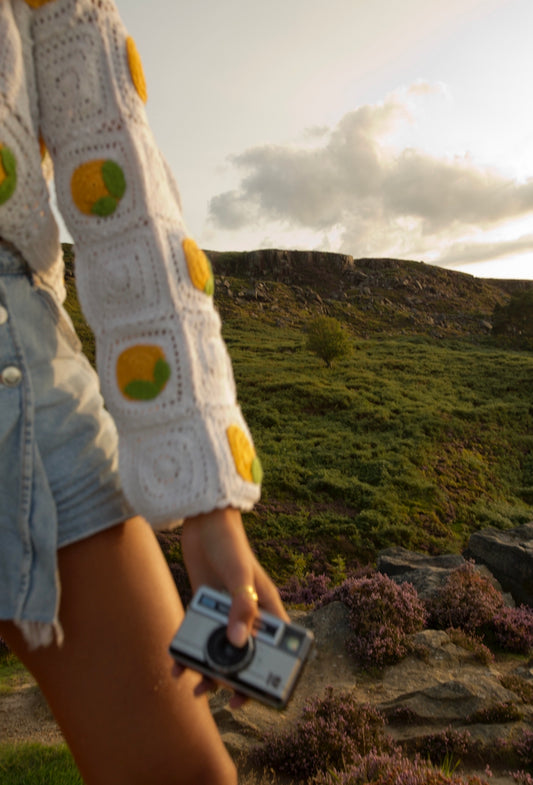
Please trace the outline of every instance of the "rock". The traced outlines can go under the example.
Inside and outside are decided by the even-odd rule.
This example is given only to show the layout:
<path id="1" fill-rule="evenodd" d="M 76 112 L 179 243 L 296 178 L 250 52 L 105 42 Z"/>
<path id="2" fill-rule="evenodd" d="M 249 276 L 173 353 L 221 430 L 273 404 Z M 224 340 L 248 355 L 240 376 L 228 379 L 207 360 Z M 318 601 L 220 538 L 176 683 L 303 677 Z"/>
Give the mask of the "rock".
<path id="1" fill-rule="evenodd" d="M 510 530 L 503 531 L 492 529 L 486 529 L 471 535 L 465 555 L 486 566 L 497 579 L 505 590 L 510 592 L 516 603 L 529 605 L 533 608 L 533 521 Z"/>
<path id="2" fill-rule="evenodd" d="M 426 600 L 433 596 L 436 592 L 446 581 L 451 571 L 465 564 L 465 560 L 463 556 L 456 554 L 447 554 L 433 557 L 407 550 L 401 547 L 391 547 L 380 552 L 377 561 L 377 570 L 389 576 L 397 583 L 410 582 L 414 586 L 421 598 Z"/>
<path id="3" fill-rule="evenodd" d="M 415 588 L 422 599 L 429 600 L 444 585 L 452 571 L 466 564 L 466 560 L 461 554 L 446 554 L 433 557 L 407 550 L 399 546 L 386 549 L 379 553 L 377 561 L 377 570 L 391 577 L 396 583 L 410 582 Z M 499 591 L 503 593 L 501 584 L 484 564 L 475 564 L 476 570 L 481 574 Z M 504 596 L 505 604 L 514 605 L 513 598 Z"/>
<path id="4" fill-rule="evenodd" d="M 353 692 L 359 702 L 373 705 L 389 718 L 409 716 L 409 723 L 392 724 L 389 731 L 397 738 L 416 738 L 467 722 L 475 712 L 496 707 L 503 703 L 520 703 L 517 693 L 502 687 L 501 678 L 505 672 L 496 663 L 484 664 L 477 659 L 475 653 L 454 643 L 446 631 L 424 630 L 412 636 L 413 653 L 375 675 L 356 668 L 344 646 L 349 631 L 347 610 L 341 602 L 334 602 L 309 614 L 299 611 L 291 613 L 294 620 L 312 629 L 315 634 L 316 646 L 292 700 L 286 710 L 277 713 L 252 701 L 240 711 L 230 712 L 223 706 L 228 694 L 221 691 L 211 699 L 213 714 L 225 741 L 231 749 L 244 751 L 256 744 L 270 731 L 281 732 L 299 718 L 304 702 L 310 697 L 323 694 L 327 686 Z M 508 722 L 503 730 L 499 725 L 499 734 L 510 733 L 516 723 Z M 527 666 L 523 675 L 516 673 L 526 683 L 531 673 Z M 531 707 L 524 707 L 526 714 L 531 715 Z"/>
<path id="5" fill-rule="evenodd" d="M 409 712 L 411 716 L 421 722 L 431 724 L 465 720 L 482 708 L 492 707 L 502 703 L 516 701 L 516 695 L 500 685 L 493 679 L 484 674 L 477 673 L 475 679 L 468 679 L 463 675 L 461 679 L 453 679 L 402 695 L 394 701 L 381 707 L 386 713 L 398 708 Z"/>
<path id="6" fill-rule="evenodd" d="M 238 277 L 250 277 L 254 279 L 270 280 L 302 286 L 316 287 L 318 272 L 323 293 L 328 295 L 339 289 L 339 280 L 350 275 L 354 270 L 354 260 L 352 255 L 317 251 L 306 251 L 271 249 L 262 249 L 254 251 L 225 254 L 208 250 L 209 257 L 217 274 Z"/>
<path id="7" fill-rule="evenodd" d="M 223 689 L 210 699 L 211 709 L 224 740 L 234 748 L 240 734 L 242 737 L 242 751 L 254 743 L 258 743 L 264 734 L 273 730 L 280 731 L 298 719 L 305 702 L 310 697 L 322 694 L 327 685 L 340 690 L 355 687 L 357 668 L 346 651 L 345 642 L 349 632 L 348 611 L 342 602 L 333 602 L 309 614 L 304 611 L 296 611 L 291 613 L 292 620 L 312 630 L 315 636 L 315 644 L 294 695 L 286 709 L 279 712 L 251 700 L 242 710 L 231 712 L 224 708 L 228 695 Z"/>

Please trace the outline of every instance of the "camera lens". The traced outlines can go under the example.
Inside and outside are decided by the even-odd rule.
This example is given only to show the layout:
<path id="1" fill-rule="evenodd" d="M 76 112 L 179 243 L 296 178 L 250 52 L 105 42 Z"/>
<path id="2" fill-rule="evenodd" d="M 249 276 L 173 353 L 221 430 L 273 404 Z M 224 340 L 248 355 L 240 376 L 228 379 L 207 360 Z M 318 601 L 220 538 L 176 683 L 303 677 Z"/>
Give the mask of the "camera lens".
<path id="1" fill-rule="evenodd" d="M 214 630 L 207 640 L 205 653 L 208 664 L 222 674 L 227 674 L 236 673 L 246 667 L 253 658 L 254 650 L 254 642 L 251 636 L 243 647 L 235 647 L 228 639 L 226 633 L 226 627 L 222 626 Z"/>

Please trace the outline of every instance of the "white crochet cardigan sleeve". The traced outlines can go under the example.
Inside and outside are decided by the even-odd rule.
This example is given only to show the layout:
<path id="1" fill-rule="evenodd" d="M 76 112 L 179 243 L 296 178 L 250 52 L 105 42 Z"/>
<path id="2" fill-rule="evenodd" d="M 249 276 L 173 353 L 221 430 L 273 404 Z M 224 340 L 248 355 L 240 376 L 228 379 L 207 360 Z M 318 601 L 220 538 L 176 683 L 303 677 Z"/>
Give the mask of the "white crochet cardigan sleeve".
<path id="1" fill-rule="evenodd" d="M 53 159 L 58 204 L 76 247 L 76 278 L 82 309 L 96 336 L 97 367 L 106 404 L 117 423 L 120 442 L 120 470 L 125 494 L 134 509 L 159 528 L 179 519 L 226 506 L 249 510 L 260 495 L 261 466 L 237 401 L 232 369 L 222 337 L 220 320 L 213 304 L 214 279 L 208 259 L 188 234 L 182 218 L 177 187 L 149 129 L 145 112 L 146 88 L 139 55 L 111 0 L 26 0 L 33 7 L 32 34 L 42 136 Z"/>

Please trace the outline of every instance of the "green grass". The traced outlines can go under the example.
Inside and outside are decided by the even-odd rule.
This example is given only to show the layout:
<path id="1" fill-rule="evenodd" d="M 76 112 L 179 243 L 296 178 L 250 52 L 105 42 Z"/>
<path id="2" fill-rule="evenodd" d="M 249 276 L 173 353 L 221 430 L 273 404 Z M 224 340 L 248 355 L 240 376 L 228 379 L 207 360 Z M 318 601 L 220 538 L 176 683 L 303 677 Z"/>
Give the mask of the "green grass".
<path id="1" fill-rule="evenodd" d="M 68 748 L 64 745 L 56 746 L 48 746 L 34 743 L 8 744 L 0 742 L 0 784 L 5 785 L 66 785 L 82 785 L 82 780 Z M 13 654 L 3 654 L 0 658 L 0 697 L 13 692 L 33 679 L 19 660 Z"/>
<path id="2" fill-rule="evenodd" d="M 23 684 L 31 680 L 31 676 L 19 660 L 13 654 L 5 654 L 0 657 L 0 696 L 11 693 Z"/>
<path id="3" fill-rule="evenodd" d="M 83 781 L 68 750 L 65 746 L 59 746 L 49 747 L 44 745 L 29 743 L 31 744 L 11 745 L 0 744 L 0 782 L 4 785 L 57 785 L 83 785 Z"/>
<path id="4" fill-rule="evenodd" d="M 471 531 L 488 525 L 507 527 L 532 519 L 533 510 L 521 496 L 521 489 L 532 485 L 530 456 L 533 443 L 533 397 L 529 383 L 533 375 L 533 355 L 462 343 L 449 344 L 416 337 L 354 340 L 355 354 L 330 370 L 305 350 L 300 332 L 265 328 L 252 332 L 226 324 L 225 332 L 234 364 L 242 405 L 264 464 L 265 479 L 262 503 L 248 518 L 251 535 L 273 567 L 288 557 L 284 545 L 288 540 L 294 553 L 295 541 L 309 553 L 318 549 L 328 562 L 336 552 L 364 561 L 373 559 L 380 548 L 396 544 L 433 553 L 461 549 Z M 290 575 L 290 557 L 284 571 Z M 277 550 L 279 559 L 268 550 Z"/>
<path id="5" fill-rule="evenodd" d="M 281 583 L 296 570 L 333 571 L 336 557 L 344 557 L 347 567 L 373 561 L 380 549 L 393 545 L 434 553 L 462 550 L 472 531 L 489 526 L 507 528 L 533 519 L 533 353 L 499 348 L 486 336 L 433 336 L 386 329 L 374 313 L 373 331 L 364 338 L 356 327 L 366 315 L 349 303 L 328 302 L 328 307 L 344 324 L 353 344 L 353 354 L 330 368 L 306 349 L 305 325 L 313 313 L 299 305 L 290 286 L 268 282 L 267 287 L 274 299 L 263 308 L 253 300 L 231 298 L 219 291 L 217 302 L 224 316 L 224 335 L 233 361 L 241 404 L 252 431 L 265 471 L 262 500 L 245 519 L 249 535 L 264 564 Z M 69 287 L 68 307 L 78 325 L 83 325 L 82 340 L 91 359 L 95 356 L 92 341 Z M 233 292 L 247 289 L 249 281 L 229 279 Z"/>

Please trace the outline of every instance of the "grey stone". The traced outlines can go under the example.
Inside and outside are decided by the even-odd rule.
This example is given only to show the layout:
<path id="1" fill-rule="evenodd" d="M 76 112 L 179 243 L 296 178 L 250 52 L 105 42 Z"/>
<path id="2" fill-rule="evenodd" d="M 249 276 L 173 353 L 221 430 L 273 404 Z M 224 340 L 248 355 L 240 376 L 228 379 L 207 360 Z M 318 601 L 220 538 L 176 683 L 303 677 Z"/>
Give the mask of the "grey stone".
<path id="1" fill-rule="evenodd" d="M 377 570 L 389 576 L 398 583 L 409 582 L 414 586 L 421 598 L 430 599 L 446 581 L 452 571 L 465 564 L 465 560 L 460 554 L 447 554 L 433 557 L 407 550 L 401 547 L 391 547 L 380 552 L 377 561 Z"/>
<path id="2" fill-rule="evenodd" d="M 502 531 L 494 529 L 486 529 L 472 534 L 465 555 L 486 566 L 499 582 L 505 591 L 510 592 L 516 603 L 525 604 L 533 607 L 533 521 L 510 530 Z"/>

